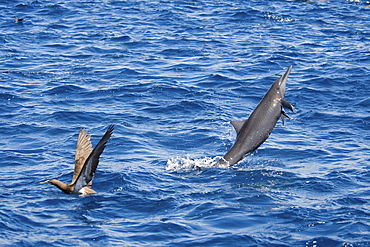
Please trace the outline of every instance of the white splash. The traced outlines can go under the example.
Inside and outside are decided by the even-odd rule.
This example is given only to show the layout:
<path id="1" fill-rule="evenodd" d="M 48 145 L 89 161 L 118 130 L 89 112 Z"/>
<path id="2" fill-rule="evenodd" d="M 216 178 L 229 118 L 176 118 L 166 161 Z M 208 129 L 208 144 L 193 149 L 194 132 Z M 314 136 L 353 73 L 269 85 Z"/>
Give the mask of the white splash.
<path id="1" fill-rule="evenodd" d="M 193 170 L 197 170 L 205 168 L 216 168 L 216 162 L 221 158 L 219 157 L 210 158 L 208 157 L 196 159 L 191 159 L 187 157 L 177 157 L 168 160 L 166 166 L 166 170 L 169 171 L 175 171 L 180 172 L 178 171 L 184 172 Z M 217 168 L 228 168 L 228 166 L 224 167 L 217 166 Z"/>

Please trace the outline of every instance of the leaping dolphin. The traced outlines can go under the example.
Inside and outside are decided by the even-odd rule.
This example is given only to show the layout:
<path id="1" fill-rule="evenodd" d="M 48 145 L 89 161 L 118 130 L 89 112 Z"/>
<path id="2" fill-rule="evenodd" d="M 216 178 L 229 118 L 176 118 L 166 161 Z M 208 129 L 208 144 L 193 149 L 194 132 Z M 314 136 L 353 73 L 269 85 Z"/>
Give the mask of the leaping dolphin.
<path id="1" fill-rule="evenodd" d="M 247 120 L 241 121 L 230 121 L 237 133 L 237 138 L 234 144 L 228 152 L 219 160 L 217 162 L 215 166 L 232 166 L 244 158 L 244 156 L 254 151 L 267 139 L 275 126 L 279 118 L 281 117 L 284 126 L 285 117 L 291 118 L 284 112 L 283 107 L 294 111 L 294 109 L 292 105 L 284 99 L 287 79 L 291 71 L 292 67 L 290 65 L 284 75 L 274 82 L 269 90 Z"/>

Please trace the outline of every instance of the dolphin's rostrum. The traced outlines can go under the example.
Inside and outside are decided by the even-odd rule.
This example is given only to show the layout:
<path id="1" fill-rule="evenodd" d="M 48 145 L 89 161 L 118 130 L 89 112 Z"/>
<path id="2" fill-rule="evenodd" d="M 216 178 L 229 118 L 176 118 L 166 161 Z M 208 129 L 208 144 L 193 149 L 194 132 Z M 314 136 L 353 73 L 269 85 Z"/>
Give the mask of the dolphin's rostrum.
<path id="1" fill-rule="evenodd" d="M 295 111 L 292 105 L 284 99 L 287 79 L 290 72 L 291 72 L 292 66 L 289 67 L 283 76 L 276 80 L 255 109 L 247 120 L 241 121 L 230 121 L 237 133 L 237 138 L 231 149 L 219 160 L 215 166 L 232 166 L 244 158 L 244 156 L 254 151 L 267 139 L 275 126 L 280 116 L 284 125 L 285 117 L 291 118 L 284 112 L 283 108 L 286 108 Z"/>

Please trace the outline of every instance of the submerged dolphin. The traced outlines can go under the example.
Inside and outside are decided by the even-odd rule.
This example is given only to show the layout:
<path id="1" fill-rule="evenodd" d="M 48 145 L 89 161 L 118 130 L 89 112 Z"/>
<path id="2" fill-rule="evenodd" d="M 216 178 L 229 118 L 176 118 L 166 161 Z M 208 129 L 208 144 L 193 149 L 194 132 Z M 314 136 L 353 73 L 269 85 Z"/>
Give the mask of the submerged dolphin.
<path id="1" fill-rule="evenodd" d="M 241 121 L 230 121 L 237 133 L 237 137 L 236 141 L 230 150 L 226 153 L 224 157 L 217 161 L 216 166 L 224 166 L 226 165 L 231 166 L 237 163 L 246 155 L 257 149 L 269 136 L 281 116 L 283 125 L 284 123 L 285 117 L 291 118 L 284 112 L 283 108 L 287 108 L 294 112 L 293 106 L 288 102 L 284 98 L 286 88 L 286 84 L 289 73 L 291 72 L 292 66 L 289 67 L 283 76 L 276 80 L 247 120 Z"/>

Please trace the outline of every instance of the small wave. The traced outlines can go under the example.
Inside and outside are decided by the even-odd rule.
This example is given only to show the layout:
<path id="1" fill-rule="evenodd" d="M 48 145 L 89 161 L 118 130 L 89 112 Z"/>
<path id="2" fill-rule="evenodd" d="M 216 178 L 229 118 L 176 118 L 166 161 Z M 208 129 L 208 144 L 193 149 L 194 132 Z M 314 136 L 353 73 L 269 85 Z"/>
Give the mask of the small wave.
<path id="1" fill-rule="evenodd" d="M 197 170 L 205 168 L 215 168 L 216 163 L 219 158 L 221 157 L 216 157 L 212 158 L 208 157 L 196 159 L 192 159 L 187 157 L 177 157 L 168 160 L 166 166 L 166 171 L 184 172 L 193 170 Z M 217 168 L 228 168 L 228 166 L 223 167 L 217 166 Z"/>
<path id="2" fill-rule="evenodd" d="M 284 17 L 275 15 L 271 13 L 267 13 L 266 18 L 269 19 L 275 20 L 279 22 L 288 22 L 297 21 L 299 20 L 294 18 L 288 17 Z"/>

